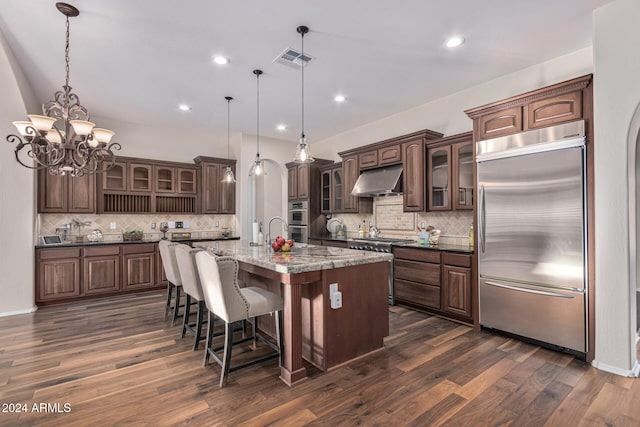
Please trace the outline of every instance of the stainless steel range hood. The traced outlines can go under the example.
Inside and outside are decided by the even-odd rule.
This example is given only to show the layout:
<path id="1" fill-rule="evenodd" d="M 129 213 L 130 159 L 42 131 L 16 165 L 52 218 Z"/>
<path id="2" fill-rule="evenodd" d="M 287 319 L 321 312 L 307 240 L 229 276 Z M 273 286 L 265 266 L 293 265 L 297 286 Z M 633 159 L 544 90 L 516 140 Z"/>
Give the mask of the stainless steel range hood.
<path id="1" fill-rule="evenodd" d="M 386 167 L 368 170 L 361 173 L 356 182 L 351 192 L 351 196 L 364 197 L 385 196 L 402 194 L 401 183 L 400 178 L 403 170 L 402 165 L 394 165 Z"/>

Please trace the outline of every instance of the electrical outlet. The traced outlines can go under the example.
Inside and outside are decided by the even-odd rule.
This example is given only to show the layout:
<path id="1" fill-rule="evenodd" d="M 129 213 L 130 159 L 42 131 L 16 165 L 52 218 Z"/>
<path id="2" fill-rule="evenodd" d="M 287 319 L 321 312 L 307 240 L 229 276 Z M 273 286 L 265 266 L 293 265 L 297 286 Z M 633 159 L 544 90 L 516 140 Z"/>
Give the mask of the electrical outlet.
<path id="1" fill-rule="evenodd" d="M 115 230 L 116 228 L 116 222 L 111 222 L 110 224 L 110 228 L 111 230 Z"/>
<path id="2" fill-rule="evenodd" d="M 168 226 L 171 230 L 172 229 L 176 228 L 176 222 L 174 221 L 168 221 Z"/>
<path id="3" fill-rule="evenodd" d="M 219 221 L 215 221 L 214 223 L 214 227 L 217 227 L 215 228 L 219 227 Z"/>
<path id="4" fill-rule="evenodd" d="M 152 229 L 156 229 L 156 223 L 154 222 L 150 224 L 150 228 Z"/>
<path id="5" fill-rule="evenodd" d="M 421 221 L 421 229 L 424 229 L 422 230 L 426 229 L 426 221 Z"/>
<path id="6" fill-rule="evenodd" d="M 338 289 L 338 283 L 333 283 L 329 285 L 330 300 L 330 304 L 332 309 L 338 309 L 342 307 L 342 294 Z"/>
<path id="7" fill-rule="evenodd" d="M 183 221 L 176 221 L 175 224 L 175 228 L 177 228 L 178 229 L 183 228 Z"/>
<path id="8" fill-rule="evenodd" d="M 190 226 L 189 222 L 187 221 L 183 221 L 182 224 L 183 224 L 183 228 L 189 228 Z"/>

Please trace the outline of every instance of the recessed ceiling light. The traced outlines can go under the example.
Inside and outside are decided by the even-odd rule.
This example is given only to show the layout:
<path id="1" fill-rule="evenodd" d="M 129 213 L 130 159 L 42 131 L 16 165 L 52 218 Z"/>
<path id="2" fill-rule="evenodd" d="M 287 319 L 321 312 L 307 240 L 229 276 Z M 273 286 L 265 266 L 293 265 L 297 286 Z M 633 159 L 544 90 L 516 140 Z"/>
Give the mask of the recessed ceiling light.
<path id="1" fill-rule="evenodd" d="M 223 56 L 215 56 L 213 59 L 214 62 L 219 65 L 225 65 L 229 63 L 230 62 L 229 59 Z"/>
<path id="2" fill-rule="evenodd" d="M 445 44 L 448 48 L 454 48 L 464 44 L 465 40 L 465 38 L 461 36 L 455 36 L 448 39 Z"/>
<path id="3" fill-rule="evenodd" d="M 286 129 L 286 125 L 284 124 L 281 124 L 277 125 L 277 130 L 281 131 L 285 131 Z"/>
<path id="4" fill-rule="evenodd" d="M 337 95 L 334 97 L 334 101 L 340 103 L 345 101 L 346 99 L 344 95 Z"/>
<path id="5" fill-rule="evenodd" d="M 191 109 L 191 107 L 185 104 L 180 104 L 178 108 L 182 111 L 190 111 Z"/>

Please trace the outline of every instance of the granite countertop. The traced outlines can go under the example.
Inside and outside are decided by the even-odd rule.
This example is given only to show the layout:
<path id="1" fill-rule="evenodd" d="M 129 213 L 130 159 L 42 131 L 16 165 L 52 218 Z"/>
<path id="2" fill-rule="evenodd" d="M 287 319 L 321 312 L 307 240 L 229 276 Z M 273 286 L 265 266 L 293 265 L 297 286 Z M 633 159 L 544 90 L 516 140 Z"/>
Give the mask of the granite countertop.
<path id="1" fill-rule="evenodd" d="M 448 251 L 462 252 L 470 254 L 474 252 L 474 248 L 467 245 L 439 244 L 434 246 L 422 245 L 417 242 L 407 242 L 405 243 L 394 243 L 393 246 L 399 247 L 403 247 L 423 249 L 431 250 Z"/>
<path id="2" fill-rule="evenodd" d="M 153 239 L 146 239 L 130 241 L 112 241 L 90 242 L 80 242 L 82 243 L 67 242 L 59 244 L 43 245 L 44 244 L 35 245 L 35 248 L 49 248 L 72 247 L 85 247 L 92 246 L 113 245 L 132 244 L 155 243 L 159 242 L 162 239 L 157 238 Z M 235 240 L 239 240 L 240 238 L 236 236 L 231 236 L 229 237 L 205 237 L 182 239 L 166 239 L 175 242 L 201 242 L 212 241 Z"/>
<path id="3" fill-rule="evenodd" d="M 389 253 L 371 252 L 325 246 L 311 245 L 296 243 L 290 252 L 275 252 L 268 246 L 250 246 L 248 241 L 240 240 L 211 243 L 196 243 L 193 247 L 200 247 L 210 250 L 219 255 L 233 256 L 239 261 L 282 273 L 291 274 L 331 269 L 378 262 L 391 261 L 394 257 Z"/>

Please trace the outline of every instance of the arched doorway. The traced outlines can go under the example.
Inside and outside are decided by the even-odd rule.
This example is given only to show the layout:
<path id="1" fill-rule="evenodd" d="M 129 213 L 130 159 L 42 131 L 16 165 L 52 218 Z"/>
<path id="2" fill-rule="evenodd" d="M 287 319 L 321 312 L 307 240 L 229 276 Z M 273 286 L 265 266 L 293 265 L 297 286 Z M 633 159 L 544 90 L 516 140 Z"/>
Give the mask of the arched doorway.
<path id="1" fill-rule="evenodd" d="M 638 105 L 631 121 L 628 137 L 628 177 L 629 199 L 629 270 L 630 283 L 629 290 L 632 330 L 636 331 L 635 336 L 635 346 L 631 346 L 635 351 L 635 360 L 634 371 L 637 376 L 640 370 L 640 309 L 640 260 L 637 259 L 640 252 L 640 196 L 637 191 L 640 191 L 640 105 Z"/>
<path id="2" fill-rule="evenodd" d="M 253 221 L 261 222 L 263 226 L 263 234 L 266 239 L 268 231 L 267 229 L 269 219 L 275 216 L 281 216 L 286 219 L 287 207 L 286 203 L 287 197 L 287 172 L 286 168 L 275 161 L 270 159 L 263 159 L 263 163 L 266 174 L 258 177 L 254 176 L 248 176 L 248 200 L 247 221 L 246 228 L 249 241 L 252 237 Z M 282 223 L 274 223 L 272 231 L 276 235 L 284 235 L 285 231 L 282 228 Z"/>

